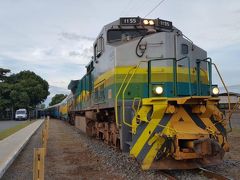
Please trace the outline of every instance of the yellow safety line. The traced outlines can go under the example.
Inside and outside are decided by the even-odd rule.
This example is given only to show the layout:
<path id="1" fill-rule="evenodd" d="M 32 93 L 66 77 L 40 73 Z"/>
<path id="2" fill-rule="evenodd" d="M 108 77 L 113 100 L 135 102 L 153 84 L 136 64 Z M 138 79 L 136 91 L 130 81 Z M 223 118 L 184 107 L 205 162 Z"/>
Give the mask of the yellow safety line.
<path id="1" fill-rule="evenodd" d="M 135 97 L 133 101 L 132 108 L 134 110 L 135 114 L 139 111 L 140 106 L 141 102 L 141 97 Z M 137 105 L 137 109 L 136 111 L 134 104 L 135 106 L 135 101 L 138 100 L 139 100 L 138 107 Z"/>
<path id="2" fill-rule="evenodd" d="M 137 157 L 140 152 L 144 146 L 148 139 L 152 133 L 149 134 L 149 132 L 153 132 L 156 127 L 157 127 L 159 123 L 162 119 L 167 106 L 168 105 L 161 105 L 161 107 L 158 107 L 156 111 L 160 112 L 159 113 L 159 118 L 155 119 L 151 119 L 148 124 L 135 143 L 130 151 L 130 154 L 133 155 L 135 156 L 133 157 Z"/>
<path id="3" fill-rule="evenodd" d="M 118 119 L 118 97 L 126 80 L 130 72 L 131 71 L 135 68 L 136 68 L 136 66 L 130 69 L 128 73 L 125 77 L 116 95 L 115 100 L 115 117 L 117 126 L 119 126 L 120 125 Z"/>
<path id="4" fill-rule="evenodd" d="M 136 72 L 136 71 L 139 67 L 141 63 L 145 62 L 149 62 L 147 61 L 140 61 L 137 66 L 135 66 L 129 70 L 123 81 L 123 83 L 121 85 L 115 98 L 115 114 L 116 122 L 117 126 L 119 126 L 118 115 L 118 105 L 117 100 L 118 102 L 118 97 L 128 76 L 133 69 L 134 71 L 134 72 L 130 77 L 130 78 L 127 83 L 122 93 L 123 94 L 123 98 L 122 103 L 123 103 L 122 107 L 123 111 L 122 113 L 123 121 L 124 124 L 131 127 L 131 124 L 127 123 L 125 120 L 125 109 L 124 98 L 124 94 L 133 76 Z"/>
<path id="5" fill-rule="evenodd" d="M 158 151 L 160 147 L 163 143 L 164 141 L 161 143 L 157 141 L 157 142 L 153 144 L 151 148 L 144 159 L 142 165 L 142 169 L 145 170 L 149 169 L 150 168 L 153 161 L 154 161 L 154 157 L 155 158 Z"/>
<path id="6" fill-rule="evenodd" d="M 217 72 L 224 87 L 226 92 L 227 92 L 228 100 L 228 107 L 229 113 L 228 120 L 230 124 L 229 123 L 230 127 L 230 131 L 229 132 L 233 131 L 232 130 L 230 118 L 231 120 L 231 117 L 232 113 L 230 112 L 232 112 L 231 109 L 230 105 L 231 103 L 230 99 L 229 92 L 221 75 L 215 63 L 212 63 L 214 66 Z"/>
<path id="7" fill-rule="evenodd" d="M 161 147 L 165 140 L 164 139 L 160 139 L 162 140 L 159 140 L 154 143 L 144 159 L 142 165 L 142 169 L 145 170 L 149 169 L 151 166 L 151 165 L 155 158 L 158 151 Z"/>

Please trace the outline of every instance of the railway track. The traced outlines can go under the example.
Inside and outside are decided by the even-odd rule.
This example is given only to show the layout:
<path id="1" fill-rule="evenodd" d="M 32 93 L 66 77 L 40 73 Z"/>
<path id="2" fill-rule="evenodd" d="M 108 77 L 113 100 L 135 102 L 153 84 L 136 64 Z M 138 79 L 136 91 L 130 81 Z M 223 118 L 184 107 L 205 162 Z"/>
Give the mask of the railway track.
<path id="1" fill-rule="evenodd" d="M 232 180 L 232 179 L 216 172 L 214 172 L 204 168 L 199 168 L 198 167 L 197 172 L 200 174 L 210 179 L 219 180 Z M 160 174 L 165 177 L 169 180 L 178 180 L 178 178 L 166 171 L 160 171 Z"/>
<path id="2" fill-rule="evenodd" d="M 164 176 L 169 180 L 176 180 L 178 179 L 169 173 L 165 171 L 161 171 L 160 173 L 163 177 Z"/>
<path id="3" fill-rule="evenodd" d="M 224 176 L 221 174 L 208 170 L 204 168 L 200 168 L 198 169 L 200 172 L 201 173 L 206 177 L 211 179 L 222 180 L 233 180 L 231 178 Z"/>

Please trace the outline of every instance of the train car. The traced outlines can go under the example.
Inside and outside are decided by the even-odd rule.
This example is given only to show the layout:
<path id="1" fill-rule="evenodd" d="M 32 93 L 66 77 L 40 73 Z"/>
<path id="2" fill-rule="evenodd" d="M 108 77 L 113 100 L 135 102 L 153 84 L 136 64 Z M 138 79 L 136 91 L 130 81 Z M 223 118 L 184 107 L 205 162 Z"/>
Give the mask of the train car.
<path id="1" fill-rule="evenodd" d="M 68 88 L 69 89 L 71 89 L 71 95 L 67 101 L 67 110 L 69 119 L 69 123 L 72 125 L 75 125 L 75 114 L 77 113 L 76 108 L 77 98 L 79 94 L 79 91 L 77 91 L 78 83 L 79 85 L 79 80 L 73 80 L 69 83 Z"/>
<path id="2" fill-rule="evenodd" d="M 60 103 L 53 105 L 46 108 L 45 109 L 45 114 L 51 117 L 52 118 L 58 118 L 56 119 L 60 118 L 60 114 L 59 110 L 60 106 Z"/>
<path id="3" fill-rule="evenodd" d="M 69 120 L 68 111 L 68 104 L 72 97 L 72 93 L 71 92 L 68 96 L 59 103 L 48 107 L 46 108 L 45 109 L 45 114 L 50 116 L 51 118 L 55 118 L 65 120 Z"/>
<path id="4" fill-rule="evenodd" d="M 45 109 L 39 109 L 37 108 L 33 110 L 29 110 L 29 119 L 36 119 L 43 118 L 45 115 Z"/>
<path id="5" fill-rule="evenodd" d="M 212 83 L 212 69 L 216 66 L 208 56 L 206 51 L 196 45 L 169 21 L 159 19 L 146 19 L 138 17 L 124 17 L 104 26 L 93 44 L 94 51 L 92 61 L 86 66 L 87 72 L 80 80 L 71 81 L 68 87 L 72 93 L 72 99 L 68 103 L 70 121 L 87 134 L 101 139 L 107 144 L 129 153 L 141 164 L 142 169 L 188 169 L 221 163 L 224 155 L 229 149 L 226 127 L 227 121 L 217 107 L 219 100 L 218 96 L 219 92 L 217 85 Z"/>
<path id="6" fill-rule="evenodd" d="M 59 116 L 60 116 L 59 118 L 63 120 L 67 120 L 65 121 L 69 120 L 68 111 L 68 102 L 70 102 L 72 97 L 72 94 L 71 93 L 62 101 L 61 102 L 59 105 Z"/>

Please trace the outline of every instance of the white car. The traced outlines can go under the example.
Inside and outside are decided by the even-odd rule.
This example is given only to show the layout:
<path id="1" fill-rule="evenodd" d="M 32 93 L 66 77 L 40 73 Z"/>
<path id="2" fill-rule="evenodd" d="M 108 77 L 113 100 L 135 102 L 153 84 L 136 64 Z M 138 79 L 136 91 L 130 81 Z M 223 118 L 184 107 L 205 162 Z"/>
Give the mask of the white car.
<path id="1" fill-rule="evenodd" d="M 18 109 L 15 114 L 15 119 L 18 120 L 27 120 L 27 110 L 25 109 Z"/>

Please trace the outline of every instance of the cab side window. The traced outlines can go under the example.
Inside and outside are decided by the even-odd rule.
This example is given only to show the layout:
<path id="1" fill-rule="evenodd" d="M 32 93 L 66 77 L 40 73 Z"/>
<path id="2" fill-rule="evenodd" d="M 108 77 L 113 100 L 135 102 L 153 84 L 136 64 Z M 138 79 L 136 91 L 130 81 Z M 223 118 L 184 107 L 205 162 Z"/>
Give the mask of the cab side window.
<path id="1" fill-rule="evenodd" d="M 97 61 L 97 59 L 101 56 L 104 51 L 104 38 L 101 36 L 97 39 L 96 44 L 94 44 L 94 59 L 96 63 Z"/>
<path id="2" fill-rule="evenodd" d="M 188 45 L 186 44 L 181 44 L 181 51 L 183 55 L 187 55 L 188 53 Z"/>

